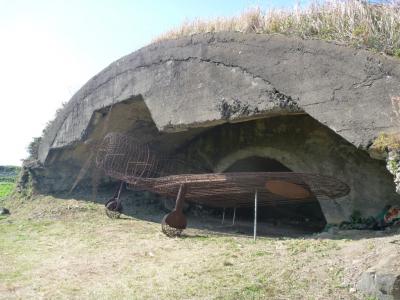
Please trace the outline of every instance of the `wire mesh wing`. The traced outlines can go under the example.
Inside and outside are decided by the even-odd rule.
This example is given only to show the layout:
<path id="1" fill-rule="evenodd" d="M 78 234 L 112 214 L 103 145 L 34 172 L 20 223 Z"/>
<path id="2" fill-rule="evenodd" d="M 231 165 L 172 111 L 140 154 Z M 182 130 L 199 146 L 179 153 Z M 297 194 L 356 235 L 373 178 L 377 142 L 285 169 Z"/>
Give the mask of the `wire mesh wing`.
<path id="1" fill-rule="evenodd" d="M 123 134 L 117 133 L 107 134 L 97 152 L 96 163 L 98 167 L 104 170 L 106 175 L 127 182 L 133 188 L 147 190 L 166 196 L 175 197 L 181 185 L 187 186 L 185 197 L 187 201 L 219 207 L 236 207 L 252 205 L 254 192 L 258 191 L 260 205 L 270 205 L 290 203 L 316 201 L 315 197 L 339 198 L 348 194 L 350 189 L 347 185 L 334 177 L 317 174 L 312 174 L 288 172 L 249 172 L 227 173 L 183 174 L 176 174 L 185 169 L 178 161 L 160 157 L 155 151 L 151 151 L 148 145 L 142 144 Z"/>

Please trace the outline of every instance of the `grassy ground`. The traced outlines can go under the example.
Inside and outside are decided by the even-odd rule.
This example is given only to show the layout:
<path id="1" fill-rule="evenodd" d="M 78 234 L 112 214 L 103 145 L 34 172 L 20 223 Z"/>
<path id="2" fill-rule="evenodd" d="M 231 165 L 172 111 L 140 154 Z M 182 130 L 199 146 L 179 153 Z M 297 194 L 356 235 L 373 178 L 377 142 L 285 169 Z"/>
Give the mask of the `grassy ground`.
<path id="1" fill-rule="evenodd" d="M 6 196 L 10 195 L 13 189 L 14 185 L 14 183 L 4 182 L 0 182 L 0 198 L 6 197 Z"/>
<path id="2" fill-rule="evenodd" d="M 15 183 L 16 178 L 19 171 L 19 167 L 7 166 L 8 167 L 2 166 L 0 166 L 0 199 L 8 196 L 12 193 Z"/>
<path id="3" fill-rule="evenodd" d="M 188 229 L 182 238 L 169 238 L 160 233 L 160 224 L 151 220 L 159 220 L 163 213 L 149 213 L 145 207 L 134 207 L 134 217 L 112 220 L 105 217 L 102 205 L 72 199 L 62 200 L 47 196 L 31 200 L 7 199 L 0 202 L 11 210 L 11 216 L 0 218 L 0 299 L 55 299 L 231 299 L 368 299 L 351 290 L 358 273 L 353 255 L 357 257 L 360 266 L 366 267 L 362 257 L 366 252 L 370 258 L 371 251 L 382 251 L 376 247 L 384 244 L 383 240 L 373 239 L 353 240 L 344 235 L 334 239 L 318 235 L 293 238 L 283 237 L 260 237 L 255 244 L 250 235 L 240 235 L 229 229 L 223 234 L 211 229 Z M 199 221 L 191 217 L 189 221 L 192 225 Z"/>

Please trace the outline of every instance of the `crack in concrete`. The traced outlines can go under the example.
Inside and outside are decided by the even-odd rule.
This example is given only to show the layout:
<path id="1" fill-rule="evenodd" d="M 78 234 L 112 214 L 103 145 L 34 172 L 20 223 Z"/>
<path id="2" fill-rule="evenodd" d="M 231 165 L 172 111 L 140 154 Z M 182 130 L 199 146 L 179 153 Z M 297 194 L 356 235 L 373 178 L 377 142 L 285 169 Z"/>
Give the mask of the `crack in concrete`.
<path id="1" fill-rule="evenodd" d="M 144 64 L 129 68 L 120 72 L 115 73 L 115 74 L 92 89 L 87 91 L 80 99 L 74 101 L 78 101 L 86 98 L 92 94 L 97 90 L 103 86 L 108 84 L 111 81 L 127 73 L 137 71 L 135 70 L 141 69 L 150 68 L 154 66 L 158 66 L 162 65 L 171 61 L 176 62 L 183 62 L 196 61 L 200 63 L 205 62 L 217 65 L 218 66 L 220 65 L 229 68 L 236 68 L 243 72 L 244 74 L 249 75 L 254 79 L 258 79 L 269 85 L 273 88 L 273 85 L 267 80 L 259 75 L 257 75 L 245 68 L 239 65 L 231 64 L 227 64 L 220 61 L 216 61 L 199 57 L 192 56 L 188 56 L 187 58 L 181 59 L 170 57 L 147 64 Z M 283 94 L 278 91 L 278 92 L 286 97 L 290 97 Z"/>
<path id="2" fill-rule="evenodd" d="M 266 91 L 287 98 L 292 98 L 276 90 L 268 80 L 244 67 L 236 64 L 232 64 L 201 57 L 202 56 L 187 56 L 184 58 L 174 58 L 172 54 L 168 57 L 160 58 L 149 63 L 143 63 L 143 49 L 136 52 L 136 55 L 128 55 L 112 64 L 80 89 L 70 101 L 71 104 L 66 107 L 64 112 L 57 117 L 49 130 L 52 134 L 46 138 L 52 142 L 48 146 L 53 145 L 57 137 L 57 133 L 64 124 L 66 120 L 80 102 L 91 96 L 105 85 L 109 84 L 112 80 L 116 81 L 118 77 L 130 72 L 135 72 L 138 70 L 164 64 L 170 61 L 182 62 L 189 61 L 205 62 L 223 66 L 229 68 L 237 68 L 246 75 L 250 76 L 254 79 L 258 79 L 270 86 L 272 91 Z M 229 36 L 221 38 L 218 34 L 211 33 L 204 39 L 200 38 L 196 40 L 196 35 L 190 36 L 184 43 L 172 44 L 174 48 L 184 48 L 190 46 L 202 45 L 206 46 L 232 43 L 254 47 L 264 48 L 257 44 L 257 39 L 255 43 L 247 43 L 245 39 L 241 40 L 234 36 Z M 350 89 L 355 89 L 372 86 L 375 81 L 383 79 L 386 75 L 391 75 L 392 69 L 389 69 L 379 61 L 371 59 L 366 64 L 367 77 L 364 79 L 351 85 Z M 329 52 L 325 52 L 314 51 L 300 42 L 297 46 L 293 45 L 290 49 L 285 51 L 300 51 L 305 54 L 320 55 L 329 55 Z M 333 89 L 330 100 L 302 105 L 301 107 L 306 107 L 325 103 L 336 100 L 336 94 L 342 87 Z M 147 51 L 160 51 L 160 45 L 151 46 L 144 49 Z M 124 88 L 122 91 L 118 91 L 118 95 L 112 94 L 113 102 L 122 95 Z M 126 61 L 133 65 L 125 69 L 121 70 L 120 65 L 126 65 Z M 268 36 L 267 42 L 274 37 Z M 101 82 L 102 77 L 107 77 Z"/>
<path id="3" fill-rule="evenodd" d="M 369 64 L 368 63 L 365 67 L 367 75 L 368 74 L 364 79 L 359 82 L 353 83 L 351 86 L 352 89 L 357 89 L 361 87 L 371 87 L 374 83 L 376 81 L 381 80 L 388 76 L 390 76 L 390 71 L 384 71 L 381 61 L 377 62 L 378 65 L 375 69 L 373 65 Z M 369 61 L 373 63 L 375 61 L 371 59 L 366 59 Z"/>
<path id="4" fill-rule="evenodd" d="M 290 97 L 276 90 L 270 82 L 264 78 L 249 71 L 249 70 L 238 65 L 231 64 L 227 64 L 219 61 L 214 61 L 210 59 L 206 59 L 198 57 L 190 56 L 184 59 L 169 58 L 148 64 L 139 65 L 135 67 L 126 69 L 126 70 L 116 73 L 105 81 L 101 83 L 95 87 L 91 90 L 84 94 L 84 96 L 75 100 L 75 102 L 85 99 L 91 95 L 103 86 L 107 85 L 110 81 L 115 80 L 119 77 L 130 72 L 133 72 L 139 69 L 150 68 L 154 66 L 159 66 L 167 63 L 171 61 L 178 62 L 183 62 L 196 61 L 201 63 L 203 62 L 210 63 L 214 64 L 218 66 L 220 65 L 229 68 L 237 68 L 245 74 L 250 76 L 254 79 L 258 79 L 261 80 L 268 85 L 271 86 L 271 90 L 274 90 L 275 94 L 279 93 L 281 95 L 287 98 L 291 98 Z M 113 98 L 116 99 L 120 94 L 116 96 L 114 94 Z"/>
<path id="5" fill-rule="evenodd" d="M 335 88 L 332 90 L 332 94 L 329 100 L 321 101 L 307 104 L 303 104 L 302 107 L 307 107 L 317 105 L 323 104 L 331 102 L 335 102 L 336 100 L 336 93 L 344 88 L 343 87 L 341 84 L 340 86 Z"/>
<path id="6" fill-rule="evenodd" d="M 331 99 L 329 100 L 334 101 L 336 101 L 336 92 L 337 92 L 343 89 L 343 86 L 341 85 L 338 87 L 333 89 Z"/>
<path id="7" fill-rule="evenodd" d="M 374 129 L 390 129 L 394 127 L 391 126 L 373 126 Z M 349 128 L 344 128 L 337 130 L 334 131 L 338 133 L 340 132 L 352 130 L 355 130 L 355 128 L 353 127 Z M 370 128 L 358 128 L 358 130 L 368 131 L 372 129 Z"/>
<path id="8" fill-rule="evenodd" d="M 317 102 L 307 104 L 303 104 L 302 107 L 307 107 L 317 105 L 324 104 L 332 101 L 331 100 L 330 98 L 329 100 Z"/>
<path id="9" fill-rule="evenodd" d="M 384 78 L 384 75 L 380 75 L 382 76 L 378 76 L 374 78 L 372 77 L 374 76 L 367 76 L 366 78 L 359 82 L 354 83 L 351 85 L 351 89 L 357 89 L 361 87 L 371 87 L 375 81 L 380 80 Z"/>
<path id="10" fill-rule="evenodd" d="M 77 94 L 75 99 L 73 99 L 74 103 L 70 107 L 69 111 L 63 114 L 63 120 L 59 124 L 57 131 L 58 132 L 63 125 L 70 114 L 76 107 L 82 101 L 90 96 L 102 87 L 106 85 L 112 81 L 116 82 L 119 77 L 126 74 L 130 72 L 134 72 L 140 69 L 153 68 L 151 67 L 163 65 L 171 61 L 176 62 L 187 62 L 196 61 L 199 63 L 208 63 L 213 64 L 217 66 L 222 66 L 228 68 L 234 68 L 238 69 L 245 75 L 250 76 L 253 80 L 258 79 L 262 81 L 266 84 L 271 87 L 271 91 L 267 91 L 270 97 L 278 99 L 287 99 L 300 109 L 297 111 L 302 111 L 298 104 L 298 102 L 290 97 L 276 90 L 270 82 L 264 78 L 249 71 L 248 69 L 238 65 L 232 64 L 227 64 L 220 61 L 214 61 L 210 59 L 201 58 L 199 57 L 189 56 L 183 59 L 179 59 L 170 57 L 166 59 L 161 59 L 155 62 L 148 64 L 144 64 L 129 68 L 119 72 L 116 72 L 106 80 L 91 89 L 82 90 L 83 95 Z M 118 92 L 118 95 L 113 94 L 113 100 L 117 99 L 127 88 L 126 85 L 125 88 Z M 57 132 L 52 140 L 50 148 L 51 148 L 57 138 Z M 110 67 L 110 72 L 112 67 L 116 68 L 116 65 Z M 115 94 L 115 88 L 114 91 Z"/>

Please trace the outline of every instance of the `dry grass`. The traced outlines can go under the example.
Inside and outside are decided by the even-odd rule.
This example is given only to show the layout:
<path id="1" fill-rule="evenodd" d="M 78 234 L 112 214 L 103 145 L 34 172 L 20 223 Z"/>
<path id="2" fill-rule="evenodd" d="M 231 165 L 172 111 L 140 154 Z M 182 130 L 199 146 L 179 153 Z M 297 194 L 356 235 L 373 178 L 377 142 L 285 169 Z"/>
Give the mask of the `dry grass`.
<path id="1" fill-rule="evenodd" d="M 350 292 L 358 271 L 354 274 L 354 258 L 358 259 L 360 266 L 365 267 L 364 254 L 371 258 L 371 251 L 382 252 L 380 246 L 387 247 L 390 243 L 375 239 L 352 241 L 344 237 L 336 240 L 315 236 L 300 238 L 261 237 L 255 244 L 250 236 L 236 235 L 221 235 L 215 232 L 190 228 L 183 238 L 169 239 L 161 233 L 159 224 L 149 221 L 148 209 L 135 208 L 137 217 L 117 220 L 110 220 L 104 216 L 102 205 L 74 200 L 63 200 L 50 197 L 40 197 L 32 200 L 9 199 L 2 203 L 12 211 L 12 216 L 0 218 L 0 299 L 196 299 L 363 299 L 361 294 Z M 157 220 L 160 216 L 152 214 Z"/>
<path id="2" fill-rule="evenodd" d="M 303 38 L 316 38 L 341 42 L 355 46 L 371 49 L 400 57 L 400 2 L 396 0 L 382 4 L 369 4 L 365 1 L 350 0 L 344 1 L 334 0 L 332 1 L 315 2 L 304 8 L 296 7 L 292 9 L 272 9 L 265 12 L 259 8 L 251 9 L 238 16 L 229 18 L 220 18 L 213 20 L 196 20 L 182 24 L 179 28 L 174 29 L 160 36 L 157 40 L 172 39 L 197 33 L 231 31 L 250 33 L 278 33 L 288 35 L 299 36 Z"/>
<path id="3" fill-rule="evenodd" d="M 398 134 L 390 134 L 382 133 L 373 141 L 375 142 L 371 145 L 371 149 L 375 149 L 377 151 L 381 153 L 385 153 L 388 151 L 395 150 L 399 150 L 400 148 L 400 135 Z"/>

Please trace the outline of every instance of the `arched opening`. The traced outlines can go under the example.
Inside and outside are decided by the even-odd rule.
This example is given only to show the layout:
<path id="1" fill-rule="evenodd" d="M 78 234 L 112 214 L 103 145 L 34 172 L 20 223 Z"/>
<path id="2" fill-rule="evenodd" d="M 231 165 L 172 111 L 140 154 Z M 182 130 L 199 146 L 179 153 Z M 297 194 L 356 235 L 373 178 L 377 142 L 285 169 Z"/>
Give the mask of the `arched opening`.
<path id="1" fill-rule="evenodd" d="M 322 230 L 327 223 L 316 196 L 312 195 L 312 201 L 301 203 L 294 201 L 293 203 L 283 204 L 277 204 L 269 206 L 263 206 L 258 208 L 258 221 L 261 223 L 271 223 L 276 226 L 280 225 L 287 226 L 294 226 L 305 231 L 313 232 Z M 225 172 L 291 172 L 293 171 L 277 160 L 268 157 L 250 156 L 246 158 L 238 160 L 226 169 Z M 239 220 L 248 221 L 252 221 L 254 217 L 254 208 L 238 208 L 236 211 L 236 218 Z"/>
<path id="2" fill-rule="evenodd" d="M 240 159 L 235 162 L 224 171 L 227 172 L 289 172 L 293 171 L 278 161 L 270 158 L 257 156 L 251 156 L 244 159 Z"/>

